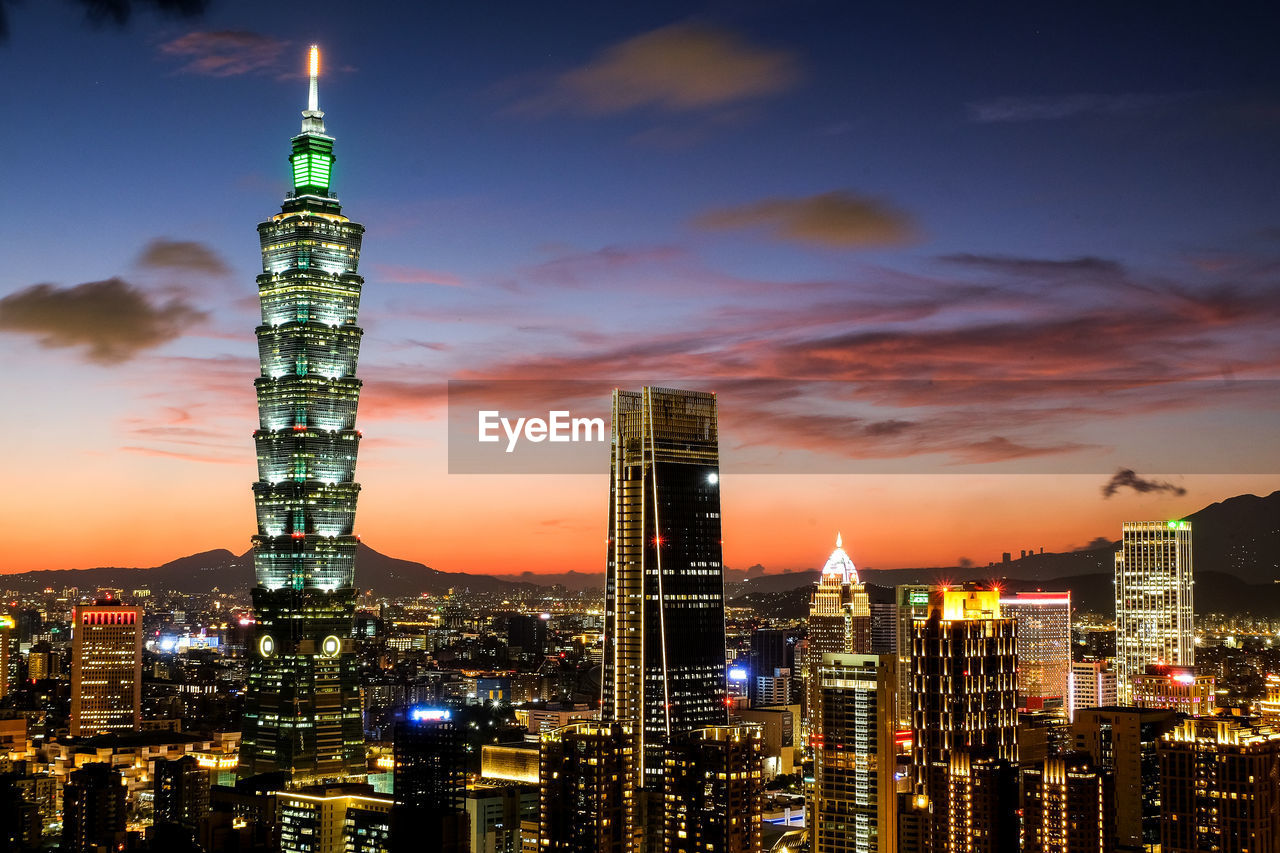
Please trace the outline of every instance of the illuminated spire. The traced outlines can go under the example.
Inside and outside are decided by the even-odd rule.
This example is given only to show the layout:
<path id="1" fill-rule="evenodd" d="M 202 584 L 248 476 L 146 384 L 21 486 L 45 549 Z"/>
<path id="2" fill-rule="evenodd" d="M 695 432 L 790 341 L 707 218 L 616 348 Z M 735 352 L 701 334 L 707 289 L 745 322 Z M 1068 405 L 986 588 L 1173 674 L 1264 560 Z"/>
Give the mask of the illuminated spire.
<path id="1" fill-rule="evenodd" d="M 836 548 L 842 548 L 842 536 L 840 532 L 837 533 Z"/>
<path id="2" fill-rule="evenodd" d="M 308 107 L 303 112 L 302 132 L 322 134 L 326 131 L 323 122 L 324 113 L 318 108 L 318 79 L 320 62 L 319 45 L 312 45 L 309 50 L 308 59 L 309 88 Z"/>
<path id="3" fill-rule="evenodd" d="M 292 153 L 290 159 L 292 165 L 294 194 L 332 197 L 329 184 L 333 160 L 333 138 L 327 135 L 324 123 L 324 112 L 318 109 L 318 78 L 320 62 L 318 45 L 311 45 L 308 57 L 309 91 L 308 108 L 303 113 L 301 134 L 293 139 Z"/>
<path id="4" fill-rule="evenodd" d="M 319 112 L 318 101 L 319 45 L 311 45 L 309 55 L 309 88 L 308 111 L 313 112 Z"/>

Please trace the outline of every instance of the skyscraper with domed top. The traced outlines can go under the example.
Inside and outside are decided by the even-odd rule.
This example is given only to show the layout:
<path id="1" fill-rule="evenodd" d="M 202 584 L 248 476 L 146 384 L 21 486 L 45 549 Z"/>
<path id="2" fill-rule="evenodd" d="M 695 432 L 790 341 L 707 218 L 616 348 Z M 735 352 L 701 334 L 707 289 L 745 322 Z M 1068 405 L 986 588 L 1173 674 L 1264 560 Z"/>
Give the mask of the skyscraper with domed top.
<path id="1" fill-rule="evenodd" d="M 260 419 L 255 435 L 259 479 L 253 486 L 258 528 L 252 542 L 257 586 L 252 592 L 255 616 L 238 772 L 241 777 L 276 771 L 287 773 L 295 784 L 347 778 L 365 773 L 365 759 L 352 631 L 356 598 L 354 568 L 357 543 L 353 523 L 359 485 L 353 479 L 360 434 L 354 427 L 361 382 L 355 375 L 362 330 L 356 323 L 363 280 L 356 272 L 364 227 L 345 218 L 330 185 L 334 139 L 327 135 L 317 96 L 319 50 L 313 45 L 309 56 L 310 90 L 300 135 L 293 137 L 291 155 L 293 186 L 279 213 L 259 226 L 264 272 L 257 278 L 263 322 L 256 328 L 262 373 L 255 381 Z"/>
<path id="2" fill-rule="evenodd" d="M 811 739 L 816 733 L 817 716 L 815 712 L 819 702 L 817 670 L 824 654 L 871 654 L 871 616 L 869 599 L 853 562 L 843 548 L 842 535 L 837 533 L 835 548 L 823 568 L 819 580 L 812 593 L 808 619 L 805 657 L 806 703 L 805 717 Z"/>

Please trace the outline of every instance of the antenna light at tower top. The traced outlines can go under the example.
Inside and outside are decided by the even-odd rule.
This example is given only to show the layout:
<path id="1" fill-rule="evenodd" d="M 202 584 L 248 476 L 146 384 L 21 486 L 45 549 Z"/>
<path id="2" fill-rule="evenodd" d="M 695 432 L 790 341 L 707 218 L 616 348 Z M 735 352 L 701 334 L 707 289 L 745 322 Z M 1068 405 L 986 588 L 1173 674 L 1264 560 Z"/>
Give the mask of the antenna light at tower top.
<path id="1" fill-rule="evenodd" d="M 309 53 L 309 61 L 308 65 L 309 75 L 309 88 L 308 111 L 313 112 L 318 112 L 318 77 L 320 60 L 319 45 L 311 45 Z"/>

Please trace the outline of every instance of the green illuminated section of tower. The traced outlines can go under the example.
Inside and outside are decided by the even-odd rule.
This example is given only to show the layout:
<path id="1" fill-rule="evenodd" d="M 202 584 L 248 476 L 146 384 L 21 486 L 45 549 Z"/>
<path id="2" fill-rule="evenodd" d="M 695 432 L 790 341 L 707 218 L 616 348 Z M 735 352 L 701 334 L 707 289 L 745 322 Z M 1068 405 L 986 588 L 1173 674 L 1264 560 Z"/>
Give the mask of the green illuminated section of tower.
<path id="1" fill-rule="evenodd" d="M 239 770 L 241 776 L 283 770 L 298 784 L 364 775 L 365 759 L 352 631 L 356 598 L 354 575 L 357 542 L 353 527 L 359 485 L 353 480 L 360 434 L 354 427 L 361 382 L 355 375 L 362 331 L 356 324 L 363 279 L 356 273 L 364 227 L 345 218 L 330 185 L 334 139 L 327 135 L 317 101 L 318 51 L 312 47 L 309 108 L 303 112 L 302 132 L 291 141 L 294 187 L 277 214 L 258 226 L 264 271 L 257 279 L 263 320 L 256 333 L 262 371 L 255 382 L 260 420 L 255 435 L 259 478 L 253 485 L 258 531 L 253 538 L 255 635 L 251 646 Z"/>

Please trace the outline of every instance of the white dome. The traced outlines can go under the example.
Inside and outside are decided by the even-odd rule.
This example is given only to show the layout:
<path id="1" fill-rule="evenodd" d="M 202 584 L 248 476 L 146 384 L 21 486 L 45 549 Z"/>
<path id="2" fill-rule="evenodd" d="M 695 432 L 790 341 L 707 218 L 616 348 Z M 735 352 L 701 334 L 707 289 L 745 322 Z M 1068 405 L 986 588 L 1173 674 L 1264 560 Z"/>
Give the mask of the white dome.
<path id="1" fill-rule="evenodd" d="M 842 536 L 837 533 L 836 547 L 828 559 L 822 571 L 822 575 L 842 575 L 842 583 L 849 584 L 859 583 L 859 577 L 854 563 L 842 547 Z"/>

